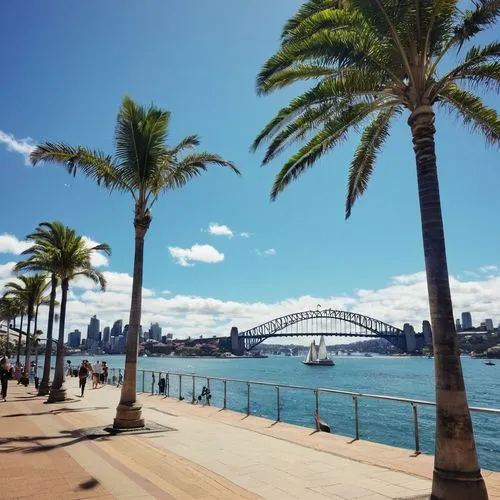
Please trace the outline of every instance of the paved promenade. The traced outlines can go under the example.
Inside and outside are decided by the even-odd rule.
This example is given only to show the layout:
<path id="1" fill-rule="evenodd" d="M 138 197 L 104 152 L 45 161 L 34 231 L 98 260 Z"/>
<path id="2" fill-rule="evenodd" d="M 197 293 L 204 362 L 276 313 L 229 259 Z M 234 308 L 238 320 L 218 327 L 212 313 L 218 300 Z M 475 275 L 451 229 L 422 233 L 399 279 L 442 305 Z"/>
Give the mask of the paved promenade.
<path id="1" fill-rule="evenodd" d="M 119 389 L 109 386 L 96 390 L 89 390 L 83 399 L 77 397 L 76 379 L 68 379 L 68 395 L 73 399 L 63 404 L 50 405 L 32 394 L 32 389 L 10 384 L 8 401 L 0 404 L 0 446 L 2 479 L 0 499 L 27 498 L 47 499 L 110 498 L 211 499 L 263 498 L 274 499 L 412 499 L 429 498 L 432 458 L 427 456 L 411 457 L 410 451 L 362 441 L 349 444 L 348 438 L 322 433 L 314 433 L 309 429 L 252 417 L 156 396 L 141 395 L 145 416 L 160 432 L 102 437 L 101 429 L 111 423 L 119 396 Z M 500 474 L 485 472 L 491 499 L 500 499 Z"/>

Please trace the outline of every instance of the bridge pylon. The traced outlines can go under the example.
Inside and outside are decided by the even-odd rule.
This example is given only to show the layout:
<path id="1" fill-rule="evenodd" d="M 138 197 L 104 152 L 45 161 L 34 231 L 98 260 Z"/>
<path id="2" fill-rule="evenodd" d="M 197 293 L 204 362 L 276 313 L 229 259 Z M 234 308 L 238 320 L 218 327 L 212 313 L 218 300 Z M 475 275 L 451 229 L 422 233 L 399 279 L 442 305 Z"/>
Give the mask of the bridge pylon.
<path id="1" fill-rule="evenodd" d="M 230 333 L 231 345 L 231 350 L 232 354 L 239 356 L 243 355 L 245 350 L 244 337 L 239 337 L 238 327 L 233 326 Z"/>

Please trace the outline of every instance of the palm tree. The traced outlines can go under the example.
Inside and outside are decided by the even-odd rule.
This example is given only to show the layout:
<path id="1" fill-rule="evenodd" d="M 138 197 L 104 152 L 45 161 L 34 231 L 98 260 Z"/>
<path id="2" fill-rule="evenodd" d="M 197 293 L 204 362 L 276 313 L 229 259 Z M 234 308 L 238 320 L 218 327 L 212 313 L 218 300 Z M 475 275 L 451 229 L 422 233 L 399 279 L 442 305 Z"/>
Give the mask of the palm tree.
<path id="1" fill-rule="evenodd" d="M 258 148 L 264 140 L 270 140 L 263 162 L 267 164 L 288 146 L 307 138 L 306 143 L 288 159 L 276 177 L 271 193 L 273 201 L 283 189 L 326 153 L 344 141 L 350 131 L 364 127 L 349 170 L 346 209 L 346 219 L 350 216 L 354 201 L 365 192 L 378 154 L 389 134 L 390 125 L 403 113 L 407 114 L 415 151 L 423 240 L 433 337 L 436 383 L 436 448 L 432 498 L 488 498 L 478 462 L 458 350 L 449 283 L 436 163 L 434 136 L 435 108 L 452 111 L 467 125 L 484 135 L 487 143 L 500 143 L 500 121 L 496 111 L 486 106 L 475 93 L 475 89 L 500 90 L 500 42 L 470 46 L 453 68 L 449 67 L 453 49 L 458 53 L 480 32 L 494 25 L 500 12 L 500 2 L 496 0 L 476 0 L 467 11 L 459 10 L 458 0 L 372 0 L 309 0 L 284 27 L 278 52 L 265 63 L 257 79 L 258 92 L 265 93 L 299 82 L 314 80 L 313 86 L 281 109 L 256 138 L 252 148 Z"/>
<path id="2" fill-rule="evenodd" d="M 10 358 L 10 325 L 11 321 L 14 321 L 18 313 L 18 309 L 15 302 L 13 298 L 6 296 L 0 297 L 0 321 L 5 321 L 7 325 L 6 327 L 7 331 L 5 344 L 6 342 L 5 355 Z"/>
<path id="3" fill-rule="evenodd" d="M 137 401 L 136 386 L 139 326 L 141 322 L 144 249 L 144 239 L 152 220 L 151 208 L 163 192 L 182 187 L 190 180 L 200 175 L 212 164 L 230 168 L 233 172 L 240 174 L 233 163 L 225 160 L 217 154 L 187 152 L 200 144 L 200 139 L 194 135 L 188 136 L 173 148 L 165 144 L 168 134 L 170 113 L 153 106 L 146 108 L 138 105 L 128 97 L 124 97 L 117 118 L 115 133 L 116 148 L 113 156 L 81 146 L 74 147 L 63 143 L 45 143 L 37 146 L 31 154 L 31 160 L 34 165 L 41 161 L 63 164 L 73 175 L 79 169 L 86 175 L 109 189 L 131 193 L 135 206 L 134 223 L 135 237 L 135 248 L 133 278 L 125 367 L 124 382 L 114 424 L 114 428 L 132 428 L 145 426 L 140 405 Z"/>
<path id="4" fill-rule="evenodd" d="M 34 233 L 29 234 L 26 239 L 33 242 L 32 246 L 21 253 L 28 256 L 27 260 L 18 262 L 15 267 L 15 271 L 23 271 L 27 270 L 36 271 L 44 271 L 50 273 L 50 278 L 51 288 L 49 302 L 49 309 L 47 329 L 47 337 L 44 358 L 44 365 L 42 379 L 39 385 L 38 393 L 40 396 L 49 394 L 50 369 L 52 350 L 52 345 L 54 314 L 56 303 L 56 296 L 58 281 L 56 270 L 58 263 L 58 248 L 61 244 L 61 238 L 64 231 L 61 223 L 52 223 L 42 222 L 36 229 Z"/>
<path id="5" fill-rule="evenodd" d="M 5 285 L 6 291 L 6 296 L 13 296 L 19 300 L 25 307 L 27 319 L 26 344 L 25 349 L 25 370 L 29 370 L 30 365 L 31 345 L 31 323 L 33 319 L 38 313 L 38 306 L 45 301 L 44 292 L 48 286 L 47 279 L 47 275 L 38 273 L 30 276 L 19 276 L 16 281 L 9 282 Z"/>
<path id="6" fill-rule="evenodd" d="M 43 268 L 56 278 L 51 278 L 51 286 L 55 280 L 60 280 L 61 292 L 59 329 L 54 380 L 51 386 L 48 401 L 49 403 L 62 401 L 66 400 L 66 390 L 64 386 L 64 334 L 67 300 L 70 281 L 80 276 L 88 278 L 100 286 L 104 291 L 106 283 L 104 276 L 91 265 L 91 258 L 93 251 L 102 251 L 108 255 L 112 254 L 108 244 L 100 244 L 89 248 L 82 236 L 77 235 L 75 231 L 59 222 L 55 221 L 50 223 L 46 222 L 39 225 L 45 233 L 44 237 L 39 239 L 32 249 L 30 256 L 21 267 L 25 270 Z M 48 365 L 50 370 L 50 357 Z"/>

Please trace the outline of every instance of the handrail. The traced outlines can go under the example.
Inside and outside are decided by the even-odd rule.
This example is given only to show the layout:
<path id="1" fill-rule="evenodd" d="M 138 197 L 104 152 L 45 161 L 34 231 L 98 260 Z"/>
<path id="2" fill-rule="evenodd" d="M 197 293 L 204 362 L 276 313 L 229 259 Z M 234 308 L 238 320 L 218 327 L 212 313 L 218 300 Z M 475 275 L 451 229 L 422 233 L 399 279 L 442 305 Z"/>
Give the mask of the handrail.
<path id="1" fill-rule="evenodd" d="M 335 394 L 352 397 L 354 405 L 354 441 L 360 439 L 359 424 L 359 411 L 358 400 L 361 398 L 374 399 L 411 405 L 413 419 L 415 450 L 415 455 L 420 454 L 420 438 L 418 416 L 418 406 L 436 407 L 436 402 L 394 396 L 355 392 L 346 390 L 316 387 L 318 388 L 297 385 L 273 383 L 269 382 L 236 379 L 221 377 L 201 375 L 185 372 L 163 372 L 152 370 L 137 370 L 142 373 L 142 392 L 149 392 L 145 386 L 145 374 L 159 374 L 158 383 L 165 374 L 165 381 L 162 394 L 166 397 L 173 396 L 170 385 L 171 376 L 179 377 L 178 396 L 179 400 L 185 399 L 182 394 L 183 389 L 182 378 L 187 377 L 192 379 L 192 392 L 191 403 L 196 403 L 195 390 L 196 386 L 195 379 L 203 379 L 207 381 L 207 387 L 210 388 L 210 381 L 223 381 L 223 405 L 222 410 L 226 410 L 228 401 L 227 386 L 228 382 L 246 385 L 246 405 L 245 412 L 248 417 L 251 413 L 251 385 L 270 387 L 276 389 L 276 422 L 281 421 L 281 414 L 280 401 L 283 396 L 281 389 L 303 390 L 312 392 L 314 396 L 314 413 L 319 419 L 320 409 L 320 394 Z M 469 407 L 470 412 L 500 415 L 500 409 L 494 408 L 474 407 Z M 154 386 L 157 378 L 153 378 L 151 386 L 151 394 L 154 394 Z M 111 368 L 114 378 L 116 368 Z"/>
<path id="2" fill-rule="evenodd" d="M 213 380 L 255 385 L 267 386 L 276 388 L 276 387 L 299 390 L 317 391 L 321 393 L 328 393 L 353 396 L 363 398 L 367 398 L 385 400 L 404 403 L 415 404 L 423 406 L 431 406 L 435 407 L 436 403 L 432 401 L 421 400 L 385 395 L 355 392 L 351 391 L 336 389 L 285 384 L 260 381 L 237 379 L 228 378 L 203 375 L 187 372 L 174 372 L 168 371 L 168 375 L 192 377 L 196 379 L 208 379 Z M 500 409 L 492 408 L 474 407 L 470 406 L 469 410 L 473 412 L 489 413 L 494 414 L 500 414 Z M 157 371 L 151 370 L 139 370 L 145 373 L 158 373 Z"/>

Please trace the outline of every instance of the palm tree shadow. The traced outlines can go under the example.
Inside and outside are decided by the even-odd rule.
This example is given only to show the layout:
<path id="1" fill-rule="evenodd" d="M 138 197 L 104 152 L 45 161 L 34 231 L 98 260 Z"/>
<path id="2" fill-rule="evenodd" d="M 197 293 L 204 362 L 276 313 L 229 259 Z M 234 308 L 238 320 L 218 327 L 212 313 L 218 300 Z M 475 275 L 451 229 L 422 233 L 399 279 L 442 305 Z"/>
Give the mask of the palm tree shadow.
<path id="1" fill-rule="evenodd" d="M 56 415 L 64 413 L 75 413 L 80 412 L 91 411 L 104 410 L 109 408 L 107 407 L 88 407 L 84 408 L 62 408 L 51 410 L 47 412 L 27 413 L 21 413 L 2 415 L 2 418 L 22 417 L 27 416 L 35 416 L 52 415 Z"/>
<path id="2" fill-rule="evenodd" d="M 26 453 L 37 453 L 49 451 L 56 449 L 65 448 L 86 440 L 109 440 L 110 436 L 100 434 L 96 435 L 91 435 L 85 434 L 85 429 L 76 429 L 78 430 L 66 431 L 67 430 L 60 431 L 59 435 L 51 436 L 20 436 L 0 439 L 0 445 L 2 452 L 7 453 L 19 452 Z M 48 440 L 65 440 L 55 444 L 42 444 Z M 26 446 L 21 445 L 25 442 Z"/>

